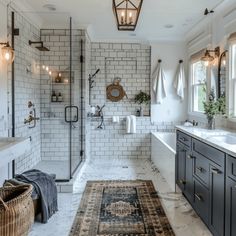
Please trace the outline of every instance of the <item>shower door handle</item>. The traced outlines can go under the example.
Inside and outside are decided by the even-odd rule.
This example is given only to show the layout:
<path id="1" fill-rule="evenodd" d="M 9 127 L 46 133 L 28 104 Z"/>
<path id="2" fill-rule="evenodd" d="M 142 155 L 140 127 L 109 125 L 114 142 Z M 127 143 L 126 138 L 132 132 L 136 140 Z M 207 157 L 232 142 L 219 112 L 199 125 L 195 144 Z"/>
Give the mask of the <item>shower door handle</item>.
<path id="1" fill-rule="evenodd" d="M 76 106 L 66 106 L 65 109 L 65 122 L 70 123 L 74 123 L 78 122 L 78 121 L 79 117 L 78 119 L 79 113 L 79 108 Z M 74 109 L 75 110 L 75 114 L 76 115 L 72 116 L 73 112 Z M 69 119 L 68 116 L 68 109 L 69 111 Z M 70 117 L 71 115 L 72 117 Z M 71 118 L 73 117 L 73 119 Z"/>

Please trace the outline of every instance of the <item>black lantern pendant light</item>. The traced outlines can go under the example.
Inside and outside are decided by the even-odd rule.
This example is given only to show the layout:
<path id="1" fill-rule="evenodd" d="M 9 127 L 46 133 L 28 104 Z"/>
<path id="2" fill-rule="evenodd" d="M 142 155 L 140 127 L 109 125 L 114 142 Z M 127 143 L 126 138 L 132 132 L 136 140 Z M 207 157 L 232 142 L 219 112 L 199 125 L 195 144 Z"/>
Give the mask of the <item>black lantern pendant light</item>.
<path id="1" fill-rule="evenodd" d="M 113 10 L 116 17 L 117 24 L 118 30 L 125 31 L 134 31 L 136 27 L 141 9 L 143 0 L 113 0 Z"/>

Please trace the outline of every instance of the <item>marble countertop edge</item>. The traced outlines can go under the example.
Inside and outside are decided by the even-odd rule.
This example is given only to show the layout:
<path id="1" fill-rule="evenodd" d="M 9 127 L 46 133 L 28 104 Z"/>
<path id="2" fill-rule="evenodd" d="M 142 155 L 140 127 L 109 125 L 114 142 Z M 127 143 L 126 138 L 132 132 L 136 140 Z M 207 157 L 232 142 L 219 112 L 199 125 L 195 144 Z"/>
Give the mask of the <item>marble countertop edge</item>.
<path id="1" fill-rule="evenodd" d="M 212 136 L 222 135 L 229 134 L 235 136 L 236 136 L 236 133 L 226 129 L 221 129 L 209 130 L 205 128 L 198 127 L 194 127 L 190 126 L 190 127 L 178 125 L 179 126 L 175 126 L 176 130 L 178 130 L 190 136 L 211 146 L 223 152 L 236 158 L 236 144 L 231 145 L 223 142 L 220 142 L 216 140 L 212 139 Z"/>

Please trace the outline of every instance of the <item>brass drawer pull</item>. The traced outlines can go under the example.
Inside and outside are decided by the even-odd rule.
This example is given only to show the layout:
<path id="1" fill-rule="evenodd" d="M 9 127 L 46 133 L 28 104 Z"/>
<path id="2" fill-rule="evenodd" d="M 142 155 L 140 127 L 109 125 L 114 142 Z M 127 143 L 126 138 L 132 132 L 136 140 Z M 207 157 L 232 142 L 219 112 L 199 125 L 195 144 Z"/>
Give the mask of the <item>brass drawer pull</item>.
<path id="1" fill-rule="evenodd" d="M 179 139 L 183 141 L 184 141 L 184 142 L 189 140 L 183 137 Z"/>
<path id="2" fill-rule="evenodd" d="M 192 155 L 188 155 L 187 158 L 189 159 L 193 159 L 193 156 Z"/>
<path id="3" fill-rule="evenodd" d="M 205 169 L 201 167 L 197 167 L 195 168 L 201 172 L 201 173 L 205 171 Z"/>
<path id="4" fill-rule="evenodd" d="M 217 169 L 215 169 L 215 168 L 211 170 L 213 174 L 221 174 L 221 171 Z"/>
<path id="5" fill-rule="evenodd" d="M 199 201 L 203 201 L 203 199 L 199 194 L 195 194 L 195 196 Z"/>
<path id="6" fill-rule="evenodd" d="M 185 185 L 186 183 L 186 181 L 184 180 L 179 180 L 179 183 Z"/>

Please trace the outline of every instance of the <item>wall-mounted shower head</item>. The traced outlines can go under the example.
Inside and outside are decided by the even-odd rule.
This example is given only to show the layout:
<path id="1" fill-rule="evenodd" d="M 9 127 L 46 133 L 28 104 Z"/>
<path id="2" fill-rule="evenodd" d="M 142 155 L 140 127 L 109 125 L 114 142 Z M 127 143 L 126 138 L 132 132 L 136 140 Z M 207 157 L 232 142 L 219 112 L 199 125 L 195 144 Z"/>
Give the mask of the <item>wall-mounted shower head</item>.
<path id="1" fill-rule="evenodd" d="M 99 69 L 95 70 L 97 71 L 91 76 L 93 77 L 101 70 Z"/>
<path id="2" fill-rule="evenodd" d="M 94 87 L 93 86 L 94 80 L 93 79 L 100 70 L 101 69 L 97 69 L 95 73 L 93 75 L 89 74 L 89 80 L 88 78 L 89 82 L 89 87 L 90 89 Z"/>
<path id="3" fill-rule="evenodd" d="M 39 46 L 34 47 L 40 51 L 51 51 L 46 47 L 45 47 L 42 41 L 38 41 L 32 42 L 34 41 L 29 40 L 29 45 L 36 44 L 41 45 Z"/>

